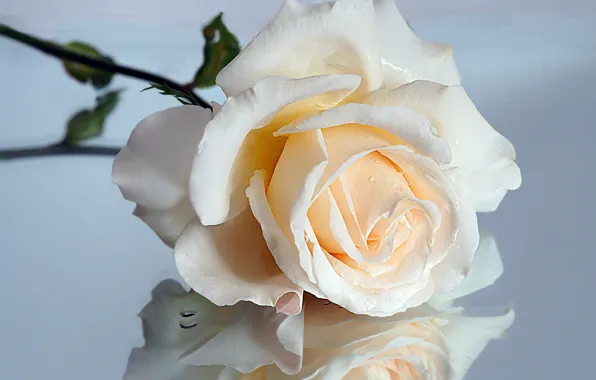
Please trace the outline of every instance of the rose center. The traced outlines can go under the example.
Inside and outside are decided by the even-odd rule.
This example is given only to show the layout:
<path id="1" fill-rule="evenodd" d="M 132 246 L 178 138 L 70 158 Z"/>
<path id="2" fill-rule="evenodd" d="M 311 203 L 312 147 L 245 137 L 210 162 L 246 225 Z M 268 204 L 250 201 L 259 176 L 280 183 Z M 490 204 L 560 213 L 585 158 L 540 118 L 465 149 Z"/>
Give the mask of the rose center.
<path id="1" fill-rule="evenodd" d="M 425 213 L 414 200 L 416 198 L 406 178 L 399 167 L 381 153 L 376 151 L 361 158 L 348 167 L 312 205 L 309 211 L 309 218 L 322 248 L 331 254 L 343 260 L 361 262 L 365 261 L 379 265 L 389 259 L 398 248 L 406 243 L 419 224 L 426 222 Z"/>

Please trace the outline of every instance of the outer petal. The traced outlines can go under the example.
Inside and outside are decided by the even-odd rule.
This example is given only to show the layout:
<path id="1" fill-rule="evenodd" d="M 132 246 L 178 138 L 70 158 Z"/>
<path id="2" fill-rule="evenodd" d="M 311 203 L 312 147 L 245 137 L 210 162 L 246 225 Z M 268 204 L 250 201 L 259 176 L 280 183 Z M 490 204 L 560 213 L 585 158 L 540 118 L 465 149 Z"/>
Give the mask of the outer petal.
<path id="1" fill-rule="evenodd" d="M 300 107 L 300 101 L 327 93 L 328 97 L 319 100 L 326 104 L 312 104 L 314 110 L 340 101 L 360 85 L 360 78 L 353 75 L 333 75 L 296 79 L 270 77 L 262 80 L 252 88 L 228 99 L 214 119 L 208 124 L 193 165 L 190 184 L 191 200 L 203 224 L 208 225 L 220 224 L 242 212 L 248 206 L 245 191 L 254 172 L 261 169 L 273 169 L 285 141 L 259 141 L 259 137 L 242 145 L 251 130 L 257 130 L 269 124 L 282 108 L 290 104 L 294 107 Z M 266 130 L 265 139 L 274 132 Z"/>
<path id="2" fill-rule="evenodd" d="M 458 209 L 456 212 L 459 223 L 459 229 L 454 242 L 446 257 L 432 269 L 432 277 L 437 285 L 437 293 L 443 293 L 451 291 L 463 281 L 468 275 L 474 259 L 474 255 L 478 247 L 480 238 L 476 213 L 474 211 L 467 188 L 461 178 L 457 169 L 452 169 L 446 172 L 452 182 L 459 197 Z"/>
<path id="3" fill-rule="evenodd" d="M 515 315 L 513 311 L 509 310 L 505 315 L 498 317 L 492 317 L 476 318 L 461 316 L 454 316 L 450 318 L 448 325 L 444 327 L 443 332 L 445 343 L 449 352 L 450 363 L 452 368 L 451 380 L 462 380 L 474 361 L 490 341 L 496 339 L 501 338 L 505 332 L 514 323 Z"/>
<path id="4" fill-rule="evenodd" d="M 493 237 L 485 232 L 481 232 L 480 237 L 480 243 L 474 257 L 470 271 L 467 277 L 452 291 L 441 295 L 435 295 L 432 300 L 432 304 L 444 309 L 450 307 L 453 301 L 476 292 L 494 284 L 503 272 L 503 264 L 498 249 L 497 245 Z"/>
<path id="5" fill-rule="evenodd" d="M 298 78 L 326 74 L 353 73 L 362 76 L 364 88 L 369 91 L 379 88 L 382 84 L 382 70 L 377 51 L 374 32 L 375 15 L 372 0 L 345 0 L 337 2 L 312 5 L 301 4 L 296 0 L 287 0 L 284 6 L 273 21 L 227 66 L 218 74 L 217 83 L 229 97 L 253 86 L 264 77 L 276 75 Z"/>
<path id="6" fill-rule="evenodd" d="M 406 83 L 416 80 L 427 80 L 447 85 L 456 85 L 460 83 L 460 77 L 452 55 L 452 48 L 448 45 L 427 42 L 418 38 L 404 19 L 397 8 L 394 0 L 374 0 L 375 12 L 375 25 L 380 58 L 383 65 L 385 88 L 394 88 Z"/>
<path id="7" fill-rule="evenodd" d="M 162 240 L 172 248 L 176 240 L 189 222 L 196 218 L 196 214 L 187 194 L 184 199 L 173 208 L 162 210 L 147 208 L 139 205 L 134 209 L 133 214 L 142 220 L 155 231 Z"/>
<path id="8" fill-rule="evenodd" d="M 263 238 L 258 224 L 249 209 L 227 223 L 216 226 L 204 226 L 197 220 L 189 224 L 181 235 L 176 244 L 174 253 L 177 267 L 181 275 L 194 290 L 218 305 L 232 305 L 243 300 L 266 306 L 277 305 L 283 311 L 289 314 L 297 314 L 301 308 L 302 290 L 293 284 L 278 268 Z"/>
<path id="9" fill-rule="evenodd" d="M 467 186 L 476 211 L 492 211 L 496 209 L 508 190 L 517 189 L 521 183 L 521 173 L 515 162 L 515 151 L 511 143 L 491 127 L 478 111 L 463 89 L 458 86 L 447 87 L 439 84 L 425 81 L 418 81 L 389 91 L 382 90 L 372 93 L 364 102 L 368 104 L 380 106 L 400 105 L 414 108 L 424 113 L 438 130 L 439 134 L 449 142 L 453 159 L 451 165 L 458 168 Z"/>
<path id="10" fill-rule="evenodd" d="M 180 106 L 155 113 L 142 120 L 132 133 L 125 148 L 119 153 L 114 162 L 112 176 L 113 180 L 119 187 L 125 199 L 137 203 L 135 214 L 151 227 L 168 245 L 172 246 L 184 227 L 195 215 L 188 198 L 188 185 L 193 157 L 204 130 L 205 125 L 211 120 L 212 114 L 210 110 L 194 106 Z"/>
<path id="11" fill-rule="evenodd" d="M 379 148 L 389 145 L 409 144 L 417 151 L 433 158 L 440 163 L 449 163 L 451 159 L 448 142 L 436 135 L 436 131 L 424 114 L 411 108 L 395 106 L 375 107 L 362 104 L 351 103 L 329 109 L 313 116 L 300 123 L 294 123 L 280 129 L 275 135 L 292 134 L 310 130 L 320 129 L 351 124 L 357 124 L 359 128 L 365 129 L 359 134 L 366 134 L 365 126 L 376 127 L 386 132 L 386 145 L 368 146 L 365 150 L 362 143 L 350 144 L 344 143 L 344 151 L 350 150 L 351 145 L 357 146 L 357 150 L 343 156 L 347 157 L 372 148 Z M 346 134 L 348 139 L 360 132 L 357 131 L 351 132 L 347 129 Z M 379 131 L 375 134 L 379 135 L 383 132 Z"/>

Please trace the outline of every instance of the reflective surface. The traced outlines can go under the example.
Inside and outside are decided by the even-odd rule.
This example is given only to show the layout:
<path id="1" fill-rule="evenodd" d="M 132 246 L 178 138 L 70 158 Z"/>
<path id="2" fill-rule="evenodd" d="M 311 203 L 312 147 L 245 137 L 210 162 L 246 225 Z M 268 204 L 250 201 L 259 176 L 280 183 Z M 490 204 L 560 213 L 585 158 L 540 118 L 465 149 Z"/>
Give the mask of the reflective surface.
<path id="1" fill-rule="evenodd" d="M 596 132 L 593 117 L 596 57 L 596 16 L 501 14 L 486 13 L 418 19 L 412 23 L 422 37 L 453 44 L 466 89 L 485 117 L 515 145 L 525 181 L 520 190 L 510 193 L 496 213 L 480 216 L 481 227 L 496 236 L 505 265 L 505 274 L 495 285 L 463 301 L 475 313 L 493 314 L 510 306 L 516 310 L 517 319 L 505 340 L 492 343 L 469 372 L 468 379 L 590 379 L 590 365 L 596 346 L 596 331 L 590 327 L 596 307 L 594 295 L 596 258 L 590 237 L 595 224 L 591 215 L 596 206 L 594 172 Z M 15 379 L 57 378 L 98 380 L 122 378 L 131 348 L 143 345 L 141 322 L 135 315 L 149 302 L 151 289 L 164 278 L 178 279 L 169 250 L 143 224 L 130 215 L 133 206 L 123 201 L 110 180 L 111 158 L 58 158 L 0 163 L 0 233 L 3 262 L 0 268 L 0 378 Z M 77 109 L 92 104 L 94 94 L 63 76 L 57 63 L 32 51 L 2 40 L 0 44 L 0 68 L 4 87 L 0 92 L 0 145 L 4 147 L 45 143 L 61 136 L 66 118 Z M 163 33 L 148 26 L 131 29 L 128 23 L 92 23 L 77 30 L 63 29 L 51 37 L 88 39 L 125 62 L 161 72 L 179 79 L 190 77 L 200 57 L 200 35 L 194 26 L 181 27 L 180 33 Z M 138 93 L 144 83 L 119 78 L 117 84 L 127 88 L 126 98 L 110 121 L 103 142 L 122 145 L 133 126 L 146 114 L 176 104 L 155 94 Z M 204 94 L 211 99 L 222 99 L 216 90 Z"/>

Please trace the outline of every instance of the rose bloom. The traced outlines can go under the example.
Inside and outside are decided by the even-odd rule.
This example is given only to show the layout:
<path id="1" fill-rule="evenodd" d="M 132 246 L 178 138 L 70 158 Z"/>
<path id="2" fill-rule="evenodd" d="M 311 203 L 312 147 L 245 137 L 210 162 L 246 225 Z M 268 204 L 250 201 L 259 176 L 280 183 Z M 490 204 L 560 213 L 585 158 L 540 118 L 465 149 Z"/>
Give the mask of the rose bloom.
<path id="1" fill-rule="evenodd" d="M 470 276 L 455 291 L 443 296 L 442 304 L 447 307 L 438 309 L 425 305 L 391 317 L 380 318 L 353 314 L 338 306 L 311 296 L 305 297 L 303 313 L 293 316 L 277 313 L 275 309 L 242 302 L 230 307 L 217 307 L 196 293 L 186 291 L 174 281 L 161 283 L 153 293 L 153 299 L 141 312 L 146 342 L 144 347 L 133 349 L 124 380 L 296 380 L 301 379 L 320 380 L 385 379 L 408 380 L 462 380 L 477 356 L 491 340 L 501 337 L 515 319 L 512 310 L 501 316 L 479 318 L 466 316 L 462 309 L 450 307 L 454 298 L 471 293 L 491 284 L 503 270 L 493 242 L 489 241 L 479 253 L 483 257 L 476 259 Z"/>
<path id="2" fill-rule="evenodd" d="M 134 130 L 127 145 L 115 160 L 113 176 L 125 198 L 138 204 L 134 212 L 173 248 L 178 271 L 191 287 L 217 305 L 232 305 L 240 301 L 249 301 L 290 314 L 300 313 L 304 291 L 333 302 L 354 313 L 385 317 L 421 305 L 434 295 L 449 292 L 466 277 L 479 241 L 476 212 L 495 210 L 507 191 L 519 187 L 521 179 L 513 146 L 484 120 L 460 85 L 450 46 L 424 42 L 417 38 L 399 13 L 392 0 L 344 0 L 333 3 L 305 5 L 289 0 L 270 24 L 218 75 L 217 82 L 228 97 L 223 105 L 214 104 L 214 112 L 194 106 L 175 107 L 146 117 Z"/>

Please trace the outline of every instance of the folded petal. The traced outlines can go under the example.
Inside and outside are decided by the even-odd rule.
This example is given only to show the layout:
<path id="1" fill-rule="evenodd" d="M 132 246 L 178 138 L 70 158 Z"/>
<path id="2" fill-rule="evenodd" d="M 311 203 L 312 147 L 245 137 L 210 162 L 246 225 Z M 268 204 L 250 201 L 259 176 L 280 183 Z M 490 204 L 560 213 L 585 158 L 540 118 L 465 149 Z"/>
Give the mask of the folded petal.
<path id="1" fill-rule="evenodd" d="M 250 301 L 258 305 L 273 306 L 279 301 L 283 304 L 278 306 L 285 311 L 293 314 L 300 312 L 302 290 L 296 286 L 280 271 L 268 249 L 258 224 L 251 212 L 248 210 L 228 222 L 217 226 L 204 226 L 197 219 L 187 226 L 176 243 L 174 255 L 179 272 L 192 289 L 201 294 L 217 305 L 232 305 L 240 301 Z"/>
<path id="2" fill-rule="evenodd" d="M 461 282 L 469 272 L 475 252 L 479 243 L 479 236 L 477 218 L 466 189 L 462 184 L 456 169 L 445 172 L 431 159 L 401 149 L 387 148 L 381 151 L 405 171 L 411 187 L 417 197 L 430 201 L 439 206 L 442 214 L 442 219 L 434 240 L 433 249 L 428 261 L 432 271 L 432 277 L 436 292 L 443 293 L 451 290 Z"/>
<path id="3" fill-rule="evenodd" d="M 138 204 L 135 214 L 148 224 L 168 245 L 172 246 L 184 227 L 195 216 L 193 210 L 188 208 L 188 184 L 192 164 L 192 160 L 207 123 L 211 120 L 212 114 L 210 110 L 195 106 L 179 106 L 155 113 L 142 120 L 133 131 L 124 149 L 119 153 L 114 162 L 112 176 L 113 180 L 119 187 L 125 199 Z"/>
<path id="4" fill-rule="evenodd" d="M 459 197 L 458 207 L 455 213 L 457 216 L 457 234 L 453 243 L 447 255 L 437 265 L 432 268 L 432 277 L 436 285 L 436 293 L 445 293 L 451 291 L 463 281 L 468 275 L 470 271 L 476 250 L 479 244 L 479 233 L 477 217 L 466 186 L 457 169 L 452 169 L 446 172 L 446 173 L 453 184 Z"/>
<path id="5" fill-rule="evenodd" d="M 309 279 L 313 277 L 311 258 L 300 252 L 296 245 L 287 237 L 278 224 L 273 214 L 269 205 L 265 189 L 265 174 L 260 171 L 255 173 L 246 192 L 250 203 L 251 210 L 261 226 L 262 233 L 273 256 L 278 266 L 291 281 L 299 285 L 306 291 L 315 295 L 321 295 L 315 284 Z"/>
<path id="6" fill-rule="evenodd" d="M 147 208 L 139 205 L 134 209 L 133 214 L 145 222 L 162 240 L 172 248 L 176 240 L 189 222 L 196 218 L 196 214 L 187 195 L 185 198 L 172 208 L 166 209 L 157 209 Z"/>
<path id="7" fill-rule="evenodd" d="M 355 145 L 361 151 L 365 150 L 364 143 L 353 143 L 359 134 L 366 134 L 368 128 L 364 126 L 374 127 L 380 129 L 376 134 L 385 138 L 385 145 L 369 146 L 365 149 L 378 148 L 388 145 L 409 145 L 422 154 L 430 156 L 440 163 L 449 163 L 451 159 L 448 143 L 437 134 L 429 119 L 422 113 L 412 108 L 397 106 L 376 107 L 363 104 L 352 103 L 332 108 L 312 116 L 302 122 L 294 123 L 280 129 L 275 135 L 292 134 L 310 130 L 320 129 L 355 124 L 362 132 L 352 132 L 348 130 L 343 133 L 342 138 L 351 140 L 343 142 L 344 150 L 350 149 Z M 359 152 L 354 150 L 348 154 L 343 154 L 346 158 Z"/>
<path id="8" fill-rule="evenodd" d="M 355 73 L 363 77 L 363 87 L 369 91 L 379 88 L 382 83 L 382 70 L 376 47 L 374 31 L 375 15 L 372 1 L 344 0 L 339 2 L 310 5 L 302 4 L 296 0 L 288 0 L 272 22 L 254 38 L 236 58 L 218 74 L 217 83 L 228 96 L 233 96 L 250 87 L 266 76 L 283 76 L 295 78 L 301 78 L 314 75 Z"/>
<path id="9" fill-rule="evenodd" d="M 361 78 L 354 75 L 330 75 L 296 79 L 277 77 L 269 77 L 262 80 L 251 88 L 227 99 L 215 118 L 207 125 L 205 133 L 199 145 L 193 166 L 190 183 L 190 197 L 195 209 L 203 224 L 208 225 L 220 224 L 234 217 L 244 210 L 248 204 L 245 193 L 251 178 L 256 170 L 265 170 L 272 172 L 284 146 L 286 138 L 276 138 L 272 135 L 275 130 L 305 113 L 303 107 L 313 112 L 334 105 L 358 87 Z"/>
<path id="10" fill-rule="evenodd" d="M 286 239 L 290 241 L 296 248 L 292 251 L 282 250 L 278 242 L 267 239 L 269 246 L 282 270 L 290 276 L 294 282 L 304 287 L 308 292 L 316 283 L 312 270 L 312 259 L 306 236 L 307 230 L 310 226 L 307 219 L 307 213 L 313 199 L 315 189 L 327 165 L 327 155 L 321 130 L 316 130 L 293 135 L 287 140 L 282 154 L 277 164 L 269 185 L 266 196 L 266 202 L 270 205 L 260 210 L 262 202 L 262 195 L 257 191 L 252 195 L 251 207 L 262 225 L 268 221 L 264 216 L 270 212 Z M 297 250 L 300 269 L 292 268 L 290 263 L 295 262 L 294 256 Z M 307 275 L 309 284 L 304 284 L 303 272 Z M 263 231 L 267 235 L 271 229 L 265 225 Z"/>
<path id="11" fill-rule="evenodd" d="M 272 212 L 281 229 L 298 249 L 301 266 L 309 276 L 310 281 L 316 283 L 312 270 L 312 259 L 306 236 L 308 221 L 307 216 L 308 210 L 313 201 L 315 189 L 320 180 L 327 165 L 328 157 L 324 142 L 323 136 L 320 130 L 315 130 L 293 135 L 288 139 L 274 172 L 267 192 L 267 198 Z"/>
<path id="12" fill-rule="evenodd" d="M 427 80 L 447 85 L 456 85 L 460 83 L 459 74 L 453 58 L 453 50 L 449 45 L 427 42 L 418 38 L 399 12 L 394 0 L 374 0 L 375 14 L 375 24 L 378 46 L 384 74 L 385 88 L 393 88 L 417 80 Z"/>
<path id="13" fill-rule="evenodd" d="M 438 306 L 443 309 L 449 307 L 454 300 L 467 296 L 494 284 L 503 272 L 503 264 L 498 249 L 497 245 L 493 237 L 485 232 L 481 232 L 480 237 L 480 243 L 474 257 L 471 268 L 466 278 L 453 290 L 445 294 L 438 294 L 433 297 L 432 304 Z"/>
<path id="14" fill-rule="evenodd" d="M 451 166 L 457 167 L 469 189 L 470 196 L 476 211 L 492 211 L 496 209 L 508 190 L 517 189 L 521 183 L 521 173 L 515 162 L 515 151 L 512 144 L 504 137 L 494 130 L 478 111 L 464 90 L 458 86 L 449 87 L 426 81 L 417 81 L 391 90 L 380 90 L 371 94 L 363 103 L 379 106 L 393 106 L 400 105 L 414 108 L 425 114 L 437 129 L 439 134 L 448 141 L 451 148 L 452 157 Z"/>
<path id="15" fill-rule="evenodd" d="M 390 316 L 396 313 L 405 311 L 409 308 L 419 306 L 428 300 L 432 294 L 432 282 L 429 272 L 424 272 L 417 282 L 399 289 L 379 289 L 374 292 L 351 283 L 338 274 L 335 268 L 339 265 L 340 261 L 320 249 L 314 249 L 313 254 L 313 267 L 318 286 L 324 297 L 332 300 L 337 304 L 356 314 L 366 314 L 370 316 L 382 317 Z M 424 291 L 427 288 L 431 290 L 430 294 Z"/>

